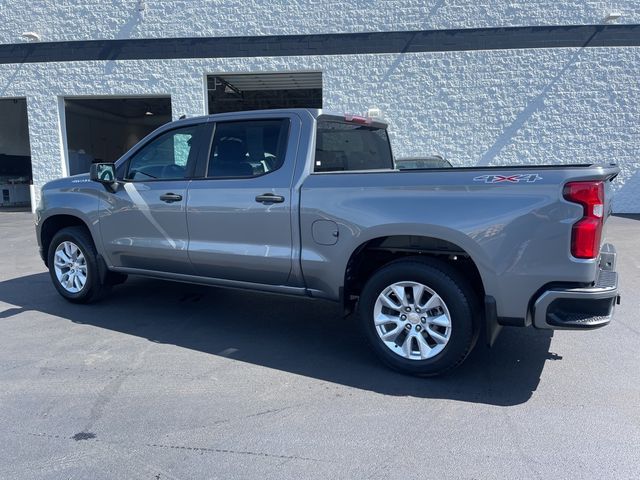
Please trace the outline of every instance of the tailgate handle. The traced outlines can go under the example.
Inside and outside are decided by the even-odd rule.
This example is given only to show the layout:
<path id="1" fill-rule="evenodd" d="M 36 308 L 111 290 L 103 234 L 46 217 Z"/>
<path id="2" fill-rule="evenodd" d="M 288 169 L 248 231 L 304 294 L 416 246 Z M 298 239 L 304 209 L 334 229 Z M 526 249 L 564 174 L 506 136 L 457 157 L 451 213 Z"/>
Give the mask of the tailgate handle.
<path id="1" fill-rule="evenodd" d="M 264 193 L 264 194 L 256 196 L 255 199 L 256 202 L 267 204 L 268 203 L 283 203 L 285 199 L 283 196 L 270 193 Z"/>
<path id="2" fill-rule="evenodd" d="M 159 196 L 160 200 L 165 201 L 163 202 L 170 203 L 180 201 L 182 200 L 182 195 L 171 193 L 166 193 Z"/>

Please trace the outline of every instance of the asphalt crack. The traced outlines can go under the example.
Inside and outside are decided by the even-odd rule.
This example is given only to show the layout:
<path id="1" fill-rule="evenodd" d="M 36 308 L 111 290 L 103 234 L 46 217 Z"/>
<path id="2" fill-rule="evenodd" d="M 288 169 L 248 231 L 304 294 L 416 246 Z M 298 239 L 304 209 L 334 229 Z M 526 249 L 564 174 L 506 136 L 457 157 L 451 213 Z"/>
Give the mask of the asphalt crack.
<path id="1" fill-rule="evenodd" d="M 143 444 L 148 447 L 159 448 L 183 450 L 211 453 L 220 453 L 255 456 L 274 458 L 289 460 L 301 460 L 319 462 L 323 462 L 323 460 L 314 458 L 291 455 L 285 455 L 245 450 L 238 450 L 207 447 L 196 447 L 179 445 L 165 444 L 148 443 Z"/>
<path id="2" fill-rule="evenodd" d="M 295 455 L 287 455 L 249 450 L 238 450 L 226 448 L 205 447 L 173 444 L 151 443 L 143 443 L 142 445 L 149 448 L 156 448 L 207 453 L 229 454 L 269 458 L 273 458 L 285 460 L 298 460 L 316 462 L 326 462 L 326 460 Z M 104 444 L 131 448 L 135 448 L 140 445 L 132 443 L 111 441 L 103 439 L 98 439 L 92 432 L 82 432 L 70 437 L 62 435 L 39 432 L 23 432 L 12 429 L 11 433 L 19 435 L 25 435 L 52 439 L 70 441 L 89 440 Z"/>

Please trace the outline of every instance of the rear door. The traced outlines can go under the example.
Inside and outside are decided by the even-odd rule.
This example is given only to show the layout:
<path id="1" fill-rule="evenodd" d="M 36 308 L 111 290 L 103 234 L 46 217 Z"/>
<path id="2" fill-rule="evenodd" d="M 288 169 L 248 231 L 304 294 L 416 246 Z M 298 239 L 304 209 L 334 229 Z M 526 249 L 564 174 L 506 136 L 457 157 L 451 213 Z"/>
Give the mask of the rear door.
<path id="1" fill-rule="evenodd" d="M 186 213 L 187 187 L 196 164 L 201 142 L 206 143 L 208 128 L 205 123 L 180 127 L 160 133 L 135 152 L 124 167 L 124 174 L 116 192 L 107 195 L 106 208 L 101 209 L 100 229 L 106 254 L 111 264 L 117 267 L 141 269 L 172 273 L 191 274 L 193 270 L 187 254 L 188 235 Z"/>
<path id="2" fill-rule="evenodd" d="M 261 115 L 259 119 L 219 121 L 213 125 L 213 136 L 199 178 L 194 179 L 189 186 L 187 209 L 187 224 L 189 232 L 189 256 L 197 275 L 222 279 L 274 285 L 286 285 L 292 266 L 292 181 L 301 121 L 296 115 Z"/>

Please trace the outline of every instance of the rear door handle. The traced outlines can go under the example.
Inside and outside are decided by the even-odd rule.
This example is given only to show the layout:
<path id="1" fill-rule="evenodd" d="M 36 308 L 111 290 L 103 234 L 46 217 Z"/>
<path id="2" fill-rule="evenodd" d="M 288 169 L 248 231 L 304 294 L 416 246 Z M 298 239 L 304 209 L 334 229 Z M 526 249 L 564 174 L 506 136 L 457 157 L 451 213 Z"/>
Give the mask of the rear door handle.
<path id="1" fill-rule="evenodd" d="M 177 202 L 182 200 L 182 195 L 171 193 L 166 193 L 159 196 L 160 200 L 165 201 L 163 202 L 170 203 Z"/>
<path id="2" fill-rule="evenodd" d="M 283 203 L 285 199 L 283 196 L 270 193 L 264 193 L 264 194 L 256 196 L 255 198 L 256 202 L 267 204 L 265 203 Z"/>

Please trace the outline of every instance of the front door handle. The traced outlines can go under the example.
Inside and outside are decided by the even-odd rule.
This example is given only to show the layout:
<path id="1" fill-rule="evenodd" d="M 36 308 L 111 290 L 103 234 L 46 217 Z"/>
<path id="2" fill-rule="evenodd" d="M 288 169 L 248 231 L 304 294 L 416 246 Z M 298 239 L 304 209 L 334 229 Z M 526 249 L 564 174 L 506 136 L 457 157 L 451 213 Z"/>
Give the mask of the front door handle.
<path id="1" fill-rule="evenodd" d="M 283 203 L 285 199 L 283 196 L 270 193 L 264 193 L 264 194 L 256 196 L 255 198 L 256 202 L 267 204 L 268 203 Z"/>
<path id="2" fill-rule="evenodd" d="M 160 195 L 160 200 L 165 201 L 163 202 L 170 203 L 177 202 L 182 200 L 182 195 L 171 193 L 167 193 Z"/>

